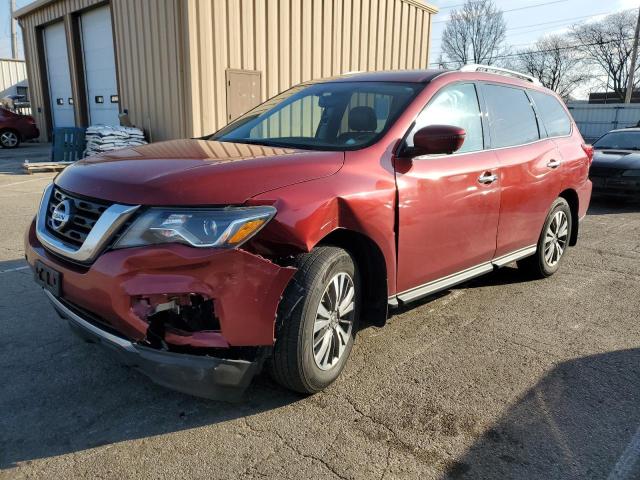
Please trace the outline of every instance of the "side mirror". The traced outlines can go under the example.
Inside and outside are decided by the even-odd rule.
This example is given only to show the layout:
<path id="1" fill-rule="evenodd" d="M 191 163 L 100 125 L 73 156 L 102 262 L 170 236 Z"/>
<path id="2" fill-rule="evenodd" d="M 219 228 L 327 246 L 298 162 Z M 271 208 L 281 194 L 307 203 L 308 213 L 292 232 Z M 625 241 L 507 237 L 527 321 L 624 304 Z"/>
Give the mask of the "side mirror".
<path id="1" fill-rule="evenodd" d="M 406 153 L 411 156 L 417 156 L 431 154 L 451 154 L 458 150 L 462 147 L 466 136 L 466 132 L 463 128 L 449 125 L 429 125 L 417 131 L 414 135 L 414 146 L 407 149 Z"/>

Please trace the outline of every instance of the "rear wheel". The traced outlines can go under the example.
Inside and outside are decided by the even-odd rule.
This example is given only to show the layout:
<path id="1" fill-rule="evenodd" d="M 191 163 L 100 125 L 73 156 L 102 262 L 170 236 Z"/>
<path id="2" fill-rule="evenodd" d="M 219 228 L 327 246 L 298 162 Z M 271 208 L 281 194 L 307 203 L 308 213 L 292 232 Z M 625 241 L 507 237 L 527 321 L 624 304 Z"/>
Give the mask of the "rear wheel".
<path id="1" fill-rule="evenodd" d="M 2 130 L 0 133 L 0 145 L 4 148 L 9 148 L 7 149 L 16 148 L 20 143 L 20 137 L 15 131 L 11 130 Z"/>
<path id="2" fill-rule="evenodd" d="M 270 366 L 271 373 L 275 380 L 287 388 L 304 393 L 315 393 L 327 387 L 341 374 L 351 351 L 360 313 L 360 283 L 358 271 L 350 255 L 344 250 L 334 247 L 319 247 L 308 254 L 300 255 L 295 262 L 298 271 L 286 290 L 278 311 L 279 329 Z"/>
<path id="3" fill-rule="evenodd" d="M 567 202 L 564 198 L 558 198 L 553 204 L 548 214 L 538 241 L 535 254 L 517 262 L 519 268 L 525 271 L 535 277 L 542 278 L 553 275 L 557 270 L 569 244 L 569 240 L 571 237 L 571 213 L 570 208 Z"/>

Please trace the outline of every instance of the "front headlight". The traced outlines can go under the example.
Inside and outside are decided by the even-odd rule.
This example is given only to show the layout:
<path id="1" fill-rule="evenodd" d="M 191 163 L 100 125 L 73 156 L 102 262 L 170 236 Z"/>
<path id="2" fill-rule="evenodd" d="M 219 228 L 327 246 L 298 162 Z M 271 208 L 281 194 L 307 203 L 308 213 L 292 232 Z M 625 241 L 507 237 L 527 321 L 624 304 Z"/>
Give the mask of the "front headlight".
<path id="1" fill-rule="evenodd" d="M 258 206 L 256 207 L 234 207 L 210 209 L 187 209 L 151 208 L 137 218 L 116 243 L 114 248 L 120 248 L 169 243 L 181 243 L 196 247 L 208 247 L 231 248 L 239 246 L 260 231 L 276 213 L 276 209 L 269 206 Z"/>
<path id="2" fill-rule="evenodd" d="M 633 177 L 640 177 L 640 169 L 632 169 L 630 170 L 625 170 L 622 174 L 622 176 Z"/>

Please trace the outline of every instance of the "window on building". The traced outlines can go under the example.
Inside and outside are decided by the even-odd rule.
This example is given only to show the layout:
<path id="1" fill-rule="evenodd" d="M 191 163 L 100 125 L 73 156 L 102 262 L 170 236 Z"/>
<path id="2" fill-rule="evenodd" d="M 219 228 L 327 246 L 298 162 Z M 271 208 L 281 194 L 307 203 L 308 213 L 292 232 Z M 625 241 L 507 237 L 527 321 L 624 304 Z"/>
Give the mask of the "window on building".
<path id="1" fill-rule="evenodd" d="M 28 87 L 26 86 L 18 86 L 16 87 L 17 91 L 16 90 L 17 95 L 23 95 L 25 98 L 21 101 L 28 102 L 29 102 L 29 94 Z"/>

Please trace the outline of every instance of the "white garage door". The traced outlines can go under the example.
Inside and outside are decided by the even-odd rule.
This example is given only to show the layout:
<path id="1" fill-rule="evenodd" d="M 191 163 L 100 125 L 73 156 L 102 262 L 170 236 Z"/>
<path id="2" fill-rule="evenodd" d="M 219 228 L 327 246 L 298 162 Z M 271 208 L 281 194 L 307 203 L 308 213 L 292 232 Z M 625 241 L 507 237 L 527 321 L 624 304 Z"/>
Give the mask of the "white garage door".
<path id="1" fill-rule="evenodd" d="M 119 115 L 115 60 L 110 11 L 109 7 L 102 7 L 89 11 L 81 16 L 82 42 L 89 117 L 90 124 L 119 125 Z"/>
<path id="2" fill-rule="evenodd" d="M 69 64 L 64 24 L 60 22 L 44 28 L 44 38 L 48 81 L 51 104 L 52 119 L 54 127 L 64 127 L 75 126 L 74 110 L 72 97 Z"/>

